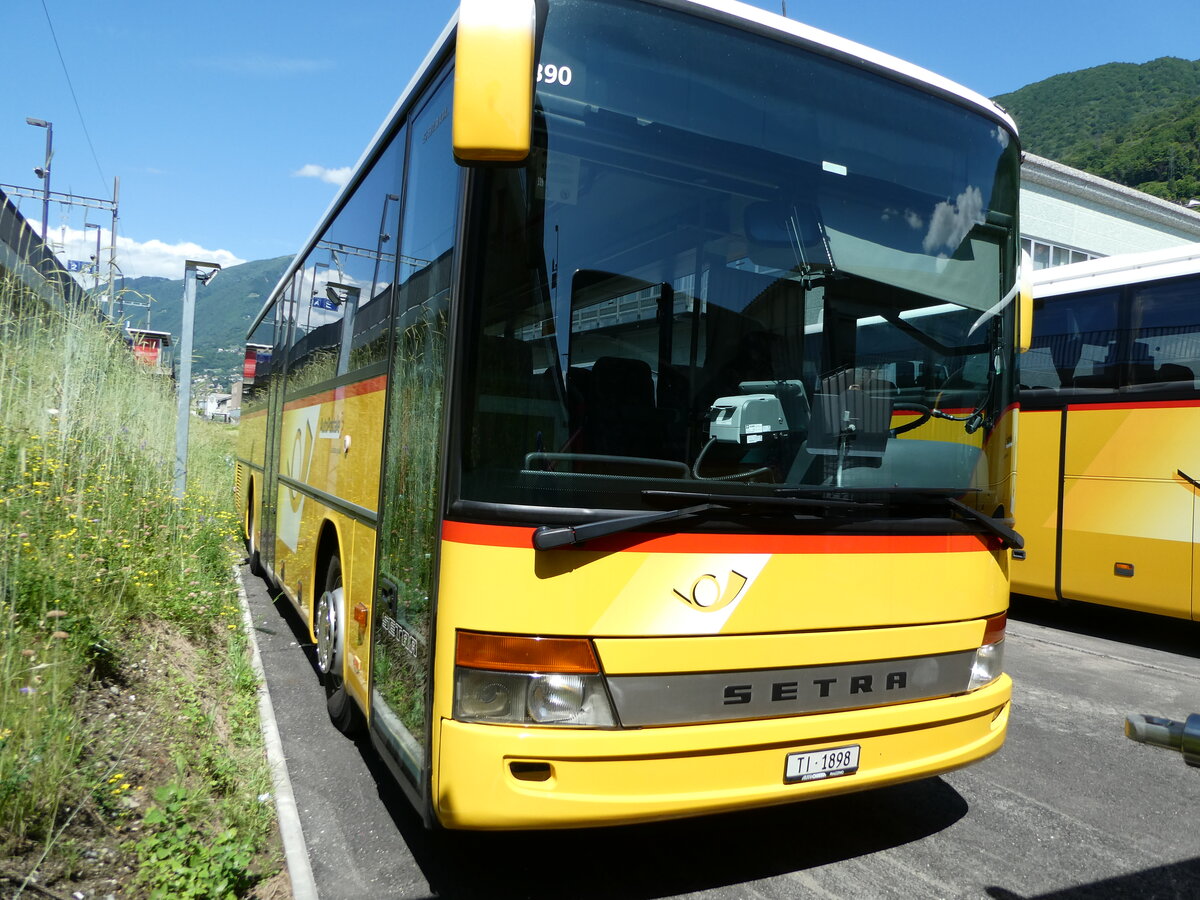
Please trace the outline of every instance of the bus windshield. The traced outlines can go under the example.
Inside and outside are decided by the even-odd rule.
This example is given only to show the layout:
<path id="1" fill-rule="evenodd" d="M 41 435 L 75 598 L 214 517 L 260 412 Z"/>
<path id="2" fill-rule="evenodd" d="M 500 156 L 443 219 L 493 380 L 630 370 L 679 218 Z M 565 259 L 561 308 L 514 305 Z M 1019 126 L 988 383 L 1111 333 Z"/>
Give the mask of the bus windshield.
<path id="1" fill-rule="evenodd" d="M 944 489 L 982 507 L 1005 506 L 1005 467 L 988 457 L 1007 442 L 985 439 L 1002 422 L 1013 391 L 1013 305 L 1019 148 L 1003 124 L 968 106 L 827 56 L 645 4 L 551 2 L 539 59 L 533 153 L 524 167 L 477 171 L 468 203 L 483 213 L 468 240 L 479 249 L 464 281 L 462 376 L 457 400 L 458 497 L 487 504 L 580 510 L 648 508 L 647 491 L 770 494 L 803 487 Z"/>

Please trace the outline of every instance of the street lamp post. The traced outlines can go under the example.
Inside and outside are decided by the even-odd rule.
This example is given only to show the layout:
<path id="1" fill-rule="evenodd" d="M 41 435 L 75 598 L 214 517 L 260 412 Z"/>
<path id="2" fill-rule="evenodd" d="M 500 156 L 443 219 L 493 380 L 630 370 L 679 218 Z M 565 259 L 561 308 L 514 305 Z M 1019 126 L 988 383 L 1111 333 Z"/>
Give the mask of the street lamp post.
<path id="1" fill-rule="evenodd" d="M 41 167 L 35 167 L 34 172 L 43 182 L 42 239 L 44 246 L 47 242 L 52 152 L 52 123 L 46 120 L 31 117 L 27 117 L 26 121 L 30 126 L 46 128 L 45 165 Z"/>
<path id="2" fill-rule="evenodd" d="M 222 267 L 217 263 L 192 260 L 185 260 L 184 290 L 179 357 L 179 372 L 177 386 L 177 409 L 176 454 L 174 477 L 174 496 L 182 499 L 186 490 L 188 437 L 191 411 L 191 361 L 197 282 L 207 285 Z M 197 275 L 200 267 L 209 270 L 203 275 Z"/>

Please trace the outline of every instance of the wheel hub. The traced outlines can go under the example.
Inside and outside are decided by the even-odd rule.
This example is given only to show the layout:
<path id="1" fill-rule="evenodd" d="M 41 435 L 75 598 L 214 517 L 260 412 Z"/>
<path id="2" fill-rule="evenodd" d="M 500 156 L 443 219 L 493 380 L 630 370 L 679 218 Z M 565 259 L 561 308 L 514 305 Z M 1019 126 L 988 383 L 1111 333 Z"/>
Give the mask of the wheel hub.
<path id="1" fill-rule="evenodd" d="M 316 637 L 317 663 L 320 671 L 323 675 L 331 673 L 334 662 L 337 627 L 335 598 L 331 592 L 327 591 L 321 594 L 317 604 L 315 628 Z"/>

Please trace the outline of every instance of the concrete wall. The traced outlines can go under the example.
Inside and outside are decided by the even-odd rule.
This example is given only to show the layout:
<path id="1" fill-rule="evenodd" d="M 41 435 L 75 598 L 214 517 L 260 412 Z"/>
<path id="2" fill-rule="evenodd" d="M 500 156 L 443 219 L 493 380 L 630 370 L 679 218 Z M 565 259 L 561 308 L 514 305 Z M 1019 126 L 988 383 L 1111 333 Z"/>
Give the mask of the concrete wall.
<path id="1" fill-rule="evenodd" d="M 1023 237 L 1104 256 L 1161 249 L 1200 241 L 1200 214 L 1183 207 L 1031 154 L 1026 154 L 1021 187 L 1021 232 Z"/>

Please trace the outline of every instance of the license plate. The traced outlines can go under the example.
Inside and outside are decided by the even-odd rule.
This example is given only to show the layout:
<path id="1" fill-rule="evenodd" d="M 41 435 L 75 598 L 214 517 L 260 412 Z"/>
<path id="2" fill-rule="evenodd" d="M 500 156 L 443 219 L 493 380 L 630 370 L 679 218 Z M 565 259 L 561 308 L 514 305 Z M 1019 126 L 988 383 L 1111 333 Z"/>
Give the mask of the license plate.
<path id="1" fill-rule="evenodd" d="M 840 747 L 800 753 L 791 753 L 786 756 L 784 783 L 794 783 L 818 780 L 851 775 L 857 771 L 859 763 L 860 745 L 849 745 Z"/>

